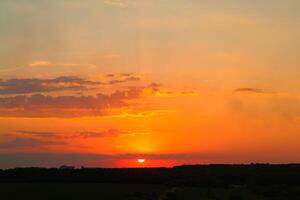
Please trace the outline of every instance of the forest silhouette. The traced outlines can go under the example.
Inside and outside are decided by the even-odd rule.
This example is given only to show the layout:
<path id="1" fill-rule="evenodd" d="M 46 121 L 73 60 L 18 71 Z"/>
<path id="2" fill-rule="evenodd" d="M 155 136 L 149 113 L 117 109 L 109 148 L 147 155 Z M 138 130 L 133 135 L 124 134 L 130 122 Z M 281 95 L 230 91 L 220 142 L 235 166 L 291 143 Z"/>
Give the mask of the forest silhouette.
<path id="1" fill-rule="evenodd" d="M 0 176 L 1 188 L 3 195 L 10 199 L 19 199 L 21 194 L 29 195 L 31 199 L 39 199 L 39 194 L 44 195 L 46 199 L 62 197 L 74 199 L 80 199 L 80 197 L 93 195 L 97 194 L 103 197 L 102 199 L 212 199 L 297 199 L 300 195 L 300 164 L 273 165 L 269 164 L 231 165 L 223 165 L 194 165 L 178 166 L 171 168 L 82 168 L 75 168 L 71 166 L 63 166 L 59 168 L 20 168 L 0 170 Z M 18 193 L 8 192 L 17 189 L 22 192 Z M 49 193 L 49 189 L 55 191 L 54 193 Z"/>

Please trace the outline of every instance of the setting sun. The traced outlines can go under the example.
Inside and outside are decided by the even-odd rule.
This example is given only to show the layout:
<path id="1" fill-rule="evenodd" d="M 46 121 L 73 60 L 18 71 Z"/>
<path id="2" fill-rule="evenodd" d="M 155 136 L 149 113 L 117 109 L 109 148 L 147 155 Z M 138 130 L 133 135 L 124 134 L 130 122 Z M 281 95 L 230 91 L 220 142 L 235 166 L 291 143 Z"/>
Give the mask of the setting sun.
<path id="1" fill-rule="evenodd" d="M 145 159 L 137 159 L 137 162 L 140 163 L 144 163 L 145 161 Z"/>

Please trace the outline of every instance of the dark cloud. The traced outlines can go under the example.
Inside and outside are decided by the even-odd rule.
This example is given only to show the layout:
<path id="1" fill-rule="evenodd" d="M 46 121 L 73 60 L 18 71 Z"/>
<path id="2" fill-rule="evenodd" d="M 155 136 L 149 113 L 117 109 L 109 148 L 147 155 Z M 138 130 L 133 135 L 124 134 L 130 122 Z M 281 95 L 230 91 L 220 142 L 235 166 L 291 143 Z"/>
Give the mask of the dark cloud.
<path id="1" fill-rule="evenodd" d="M 30 117 L 34 118 L 53 117 L 59 117 L 64 118 L 88 116 L 102 116 L 109 115 L 112 109 L 124 108 L 132 105 L 136 105 L 133 100 L 137 100 L 143 98 L 160 96 L 159 97 L 185 96 L 190 95 L 193 93 L 179 92 L 174 92 L 163 89 L 161 85 L 155 83 L 142 87 L 129 87 L 123 90 L 117 90 L 114 92 L 109 94 L 99 93 L 96 95 L 84 95 L 80 93 L 62 96 L 58 96 L 53 94 L 47 94 L 41 93 L 22 95 L 0 97 L 0 116 L 11 117 Z M 61 77 L 51 80 L 55 82 L 62 82 L 66 83 L 68 81 L 74 83 L 80 81 L 90 85 L 98 83 L 94 82 L 91 82 L 80 79 L 68 77 Z"/>
<path id="2" fill-rule="evenodd" d="M 133 73 L 110 73 L 112 74 L 108 74 L 104 75 L 108 78 L 121 77 L 132 77 L 136 75 Z"/>
<path id="3" fill-rule="evenodd" d="M 10 149 L 27 148 L 31 148 L 44 146 L 53 145 L 63 145 L 67 143 L 55 141 L 44 141 L 35 139 L 27 138 L 16 138 L 11 140 L 7 142 L 5 142 L 0 144 L 0 149 Z"/>
<path id="4" fill-rule="evenodd" d="M 77 139 L 81 138 L 85 139 L 92 138 L 113 137 L 116 137 L 123 133 L 122 132 L 122 131 L 115 129 L 107 129 L 109 130 L 99 131 L 83 131 L 71 133 L 53 132 L 41 132 L 31 131 L 27 131 L 21 130 L 23 131 L 17 131 L 18 134 L 22 134 L 23 135 L 37 137 L 41 138 L 56 139 Z"/>
<path id="5" fill-rule="evenodd" d="M 54 136 L 58 134 L 55 132 L 40 132 L 32 131 L 28 131 L 20 130 L 22 131 L 17 131 L 17 133 L 26 135 L 37 136 L 48 138 L 57 138 Z"/>
<path id="6" fill-rule="evenodd" d="M 265 93 L 267 92 L 262 89 L 256 88 L 238 88 L 234 90 L 235 92 L 242 93 Z"/>
<path id="7" fill-rule="evenodd" d="M 100 132 L 88 131 L 79 132 L 75 137 L 87 138 L 91 138 L 108 137 L 116 137 L 120 135 L 121 133 L 122 135 L 122 131 L 115 129 L 108 129 L 108 130 Z"/>
<path id="8" fill-rule="evenodd" d="M 134 81 L 138 81 L 142 80 L 138 77 L 127 77 L 124 79 L 117 79 L 109 81 L 108 84 L 112 84 L 111 85 L 115 84 L 129 82 Z"/>
<path id="9" fill-rule="evenodd" d="M 90 81 L 76 77 L 70 76 L 65 76 L 61 77 L 58 77 L 54 79 L 11 79 L 4 81 L 0 81 L 0 94 L 26 94 L 44 92 L 51 92 L 69 90 L 80 90 L 87 89 L 89 85 L 90 86 L 97 85 L 101 84 L 101 82 L 96 82 Z"/>
<path id="10" fill-rule="evenodd" d="M 116 76 L 116 74 L 106 74 L 105 77 L 112 78 Z"/>
<path id="11" fill-rule="evenodd" d="M 141 80 L 140 77 L 137 76 L 133 73 L 122 73 L 118 74 L 106 74 L 105 77 L 111 80 L 107 81 L 107 84 L 111 84 L 111 85 L 120 83 L 136 81 L 140 81 Z"/>
<path id="12" fill-rule="evenodd" d="M 94 81 L 87 80 L 79 77 L 73 76 L 63 76 L 52 79 L 39 79 L 35 78 L 29 79 L 18 79 L 0 80 L 0 95 L 14 95 L 23 94 L 42 93 L 62 91 L 73 90 L 85 90 L 102 85 L 110 85 L 127 82 L 136 81 L 141 80 L 133 74 L 128 74 L 124 77 L 118 74 L 117 75 L 111 74 L 111 76 L 113 79 L 106 82 Z"/>
<path id="13" fill-rule="evenodd" d="M 129 105 L 126 101 L 143 97 L 143 91 L 144 87 L 132 87 L 126 90 L 118 91 L 118 90 L 111 94 L 98 94 L 95 96 L 52 96 L 40 94 L 37 94 L 29 96 L 24 96 L 6 97 L 0 98 L 0 116 L 28 117 L 71 117 L 86 116 L 91 115 L 93 116 L 106 115 L 108 109 L 124 107 Z"/>

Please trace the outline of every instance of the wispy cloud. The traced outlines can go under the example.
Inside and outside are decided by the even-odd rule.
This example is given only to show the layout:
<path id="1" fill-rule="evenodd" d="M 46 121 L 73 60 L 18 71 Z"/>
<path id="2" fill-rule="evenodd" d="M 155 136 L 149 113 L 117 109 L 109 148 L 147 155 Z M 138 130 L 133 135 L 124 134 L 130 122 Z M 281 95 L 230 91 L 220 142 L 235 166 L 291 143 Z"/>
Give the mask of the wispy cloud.
<path id="1" fill-rule="evenodd" d="M 152 117 L 156 115 L 163 115 L 167 113 L 178 113 L 179 111 L 180 110 L 172 109 L 154 109 L 142 111 L 136 111 L 128 109 L 118 109 L 117 108 L 116 113 L 112 113 L 108 116 L 105 117 L 108 118 L 129 118 L 127 117 L 134 118 L 147 118 Z"/>
<path id="2" fill-rule="evenodd" d="M 87 90 L 92 88 L 90 87 L 96 87 L 106 85 L 112 85 L 129 82 L 140 81 L 140 78 L 133 74 L 127 74 L 127 76 L 122 76 L 111 74 L 114 76 L 108 80 L 104 81 L 93 81 L 82 78 L 75 76 L 63 76 L 51 79 L 47 79 L 29 78 L 18 79 L 0 80 L 0 94 L 25 94 L 38 93 L 42 92 L 43 93 L 60 91 L 73 90 Z"/>
<path id="3" fill-rule="evenodd" d="M 113 137 L 125 137 L 129 136 L 132 137 L 145 135 L 149 135 L 153 134 L 153 132 L 141 131 L 128 131 L 112 128 L 109 129 L 101 131 L 88 130 L 82 131 L 69 131 L 51 132 L 31 131 L 21 130 L 11 135 L 24 137 L 31 137 L 43 139 L 49 139 L 57 141 L 57 140 L 61 140 L 82 139 L 98 138 Z"/>
<path id="4" fill-rule="evenodd" d="M 144 88 L 144 95 L 150 97 L 171 97 L 188 96 L 199 96 L 199 94 L 198 92 L 190 91 L 173 91 L 163 88 L 163 86 L 161 84 L 153 83 L 148 86 L 150 87 Z"/>
<path id="5" fill-rule="evenodd" d="M 116 73 L 114 74 L 106 74 L 104 77 L 109 80 L 107 80 L 107 84 L 115 84 L 128 82 L 135 81 L 139 81 L 142 79 L 139 76 L 133 73 Z"/>
<path id="6" fill-rule="evenodd" d="M 124 0 L 103 0 L 104 3 L 109 5 L 116 6 L 124 6 L 125 4 Z"/>
<path id="7" fill-rule="evenodd" d="M 49 61 L 41 60 L 36 60 L 38 61 L 34 61 L 28 65 L 30 66 L 28 67 L 34 67 L 49 66 L 51 63 Z"/>
<path id="8" fill-rule="evenodd" d="M 139 99 L 144 97 L 144 92 L 145 87 L 133 87 L 121 91 L 117 90 L 111 94 L 104 94 L 100 93 L 95 96 L 52 96 L 40 94 L 37 94 L 29 96 L 24 96 L 6 97 L 0 98 L 0 116 L 31 117 L 69 117 L 92 116 L 99 116 L 108 115 L 110 109 L 116 108 L 120 108 L 125 107 L 130 105 L 129 100 Z"/>
<path id="9" fill-rule="evenodd" d="M 31 148 L 46 146 L 53 145 L 63 145 L 67 143 L 60 141 L 45 141 L 36 139 L 28 138 L 16 138 L 11 140 L 7 142 L 5 142 L 0 144 L 0 149 L 10 149 Z"/>
<path id="10" fill-rule="evenodd" d="M 257 93 L 261 94 L 263 93 L 267 93 L 265 90 L 258 88 L 244 87 L 246 88 L 238 88 L 234 90 L 234 92 L 241 93 Z"/>
<path id="11" fill-rule="evenodd" d="M 89 81 L 78 77 L 70 76 L 62 76 L 64 77 L 59 77 L 52 79 L 35 79 L 37 78 L 29 79 L 11 79 L 3 81 L 0 81 L 0 94 L 26 94 L 42 92 L 51 92 L 69 90 L 80 90 L 87 89 L 88 86 L 92 86 L 101 84 L 101 82 L 99 82 Z"/>
<path id="12" fill-rule="evenodd" d="M 17 131 L 16 133 L 23 136 L 28 136 L 42 138 L 59 140 L 80 139 L 96 138 L 111 137 L 116 137 L 123 133 L 122 132 L 122 131 L 112 128 L 107 130 L 101 131 L 87 131 L 67 132 L 44 132 L 30 131 L 20 130 L 22 131 Z"/>

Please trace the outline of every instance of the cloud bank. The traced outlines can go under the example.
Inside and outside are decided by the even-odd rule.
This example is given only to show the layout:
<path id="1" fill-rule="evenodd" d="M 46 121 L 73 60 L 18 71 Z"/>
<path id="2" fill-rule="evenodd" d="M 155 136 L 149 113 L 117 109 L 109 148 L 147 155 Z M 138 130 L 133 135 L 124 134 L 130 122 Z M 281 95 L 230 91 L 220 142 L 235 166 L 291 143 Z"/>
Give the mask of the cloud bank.
<path id="1" fill-rule="evenodd" d="M 56 92 L 60 91 L 77 90 L 89 90 L 89 89 L 101 86 L 118 84 L 119 83 L 123 83 L 135 81 L 139 81 L 141 79 L 133 74 L 128 74 L 125 76 L 120 76 L 113 74 L 109 80 L 105 81 L 92 81 L 75 76 L 63 76 L 51 79 L 47 79 L 29 78 L 18 79 L 0 80 L 0 95 L 15 95 L 22 94 L 43 93 Z"/>

